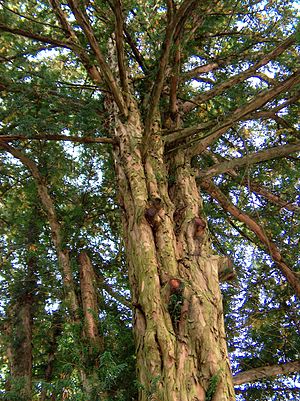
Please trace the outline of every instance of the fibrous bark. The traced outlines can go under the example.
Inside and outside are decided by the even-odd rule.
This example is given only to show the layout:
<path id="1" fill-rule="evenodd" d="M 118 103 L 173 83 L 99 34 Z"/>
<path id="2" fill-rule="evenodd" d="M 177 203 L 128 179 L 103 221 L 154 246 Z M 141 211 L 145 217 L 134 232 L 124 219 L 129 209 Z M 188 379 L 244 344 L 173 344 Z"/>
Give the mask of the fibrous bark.
<path id="1" fill-rule="evenodd" d="M 114 152 L 119 190 L 120 201 L 123 211 L 123 223 L 134 311 L 138 379 L 140 383 L 140 400 L 184 401 L 193 400 L 204 401 L 208 393 L 212 393 L 212 400 L 234 400 L 232 381 L 226 347 L 221 296 L 219 287 L 218 274 L 220 258 L 212 253 L 209 241 L 206 220 L 202 210 L 202 204 L 189 161 L 184 154 L 167 161 L 164 157 L 161 137 L 152 132 L 149 150 L 143 159 L 141 149 L 143 128 L 140 122 L 139 112 L 132 103 L 131 112 L 126 125 L 116 117 L 115 134 L 119 143 Z M 181 287 L 180 293 L 181 299 L 173 316 L 170 304 L 176 293 L 173 283 L 175 278 Z M 173 176 L 171 184 L 167 179 L 168 174 Z"/>

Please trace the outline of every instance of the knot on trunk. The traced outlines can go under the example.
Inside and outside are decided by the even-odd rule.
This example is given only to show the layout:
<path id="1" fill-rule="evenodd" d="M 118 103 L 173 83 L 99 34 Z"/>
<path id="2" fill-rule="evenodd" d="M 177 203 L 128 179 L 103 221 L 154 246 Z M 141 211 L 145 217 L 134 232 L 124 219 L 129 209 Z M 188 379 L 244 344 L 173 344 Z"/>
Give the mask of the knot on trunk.
<path id="1" fill-rule="evenodd" d="M 151 227 L 156 230 L 160 224 L 163 218 L 163 209 L 161 205 L 161 201 L 160 198 L 155 198 L 150 203 L 148 208 L 146 208 L 145 213 L 145 217 Z"/>

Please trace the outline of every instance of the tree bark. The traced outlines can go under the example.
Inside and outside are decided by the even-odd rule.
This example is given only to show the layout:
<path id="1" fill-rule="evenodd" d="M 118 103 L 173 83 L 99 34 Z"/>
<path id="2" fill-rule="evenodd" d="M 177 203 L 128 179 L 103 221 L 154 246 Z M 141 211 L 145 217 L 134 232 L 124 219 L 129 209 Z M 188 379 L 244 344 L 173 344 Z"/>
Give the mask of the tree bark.
<path id="1" fill-rule="evenodd" d="M 62 330 L 62 311 L 58 310 L 53 316 L 52 324 L 53 328 L 50 335 L 50 339 L 48 343 L 49 348 L 48 351 L 48 356 L 47 365 L 45 371 L 44 380 L 48 383 L 50 383 L 52 379 L 54 364 L 56 356 L 58 345 L 58 339 L 61 334 Z M 46 401 L 48 396 L 46 388 L 42 388 L 40 397 L 40 401 Z M 54 394 L 53 397 L 54 400 Z"/>
<path id="2" fill-rule="evenodd" d="M 82 306 L 84 319 L 83 330 L 83 341 L 86 342 L 87 352 L 82 356 L 85 369 L 81 372 L 81 376 L 86 396 L 91 401 L 95 399 L 99 394 L 100 389 L 97 371 L 99 367 L 99 355 L 104 351 L 104 339 L 100 334 L 98 329 L 99 323 L 99 311 L 96 288 L 96 278 L 91 261 L 87 253 L 83 251 L 80 253 L 78 258 L 80 267 L 80 282 Z M 106 397 L 102 391 L 101 394 L 101 399 L 105 399 Z"/>
<path id="3" fill-rule="evenodd" d="M 116 117 L 115 132 L 119 145 L 114 150 L 116 172 L 119 188 L 120 203 L 123 210 L 123 224 L 134 312 L 134 331 L 135 335 L 138 379 L 140 386 L 139 401 L 153 400 L 168 401 L 209 400 L 222 401 L 235 400 L 231 373 L 227 353 L 224 329 L 222 303 L 218 278 L 220 258 L 212 253 L 208 237 L 207 226 L 202 209 L 202 204 L 189 161 L 183 153 L 167 162 L 163 153 L 163 146 L 160 136 L 152 132 L 150 146 L 146 155 L 142 157 L 142 147 L 143 127 L 141 126 L 139 113 L 132 101 L 127 122 L 123 123 Z M 170 174 L 174 182 L 170 183 L 166 177 Z"/>
<path id="4" fill-rule="evenodd" d="M 34 253 L 35 245 L 38 239 L 38 234 L 36 228 L 35 222 L 33 219 L 28 226 L 28 234 L 26 243 L 28 255 L 27 256 L 27 263 L 25 277 L 23 278 L 22 287 L 18 288 L 13 298 L 10 309 L 10 319 L 9 328 L 10 336 L 9 340 L 10 368 L 11 379 L 10 386 L 10 392 L 13 397 L 18 396 L 20 401 L 31 401 L 32 397 L 32 341 L 33 319 L 33 310 L 36 281 L 35 274 L 37 270 L 37 258 Z"/>
<path id="5" fill-rule="evenodd" d="M 97 299 L 96 284 L 96 277 L 89 257 L 86 252 L 81 252 L 79 256 L 80 272 L 80 279 L 81 295 L 84 319 L 84 333 L 90 344 L 90 347 L 94 348 L 98 352 L 103 351 L 104 344 L 103 341 L 103 337 L 100 336 L 98 328 L 99 322 L 98 316 L 99 310 Z"/>

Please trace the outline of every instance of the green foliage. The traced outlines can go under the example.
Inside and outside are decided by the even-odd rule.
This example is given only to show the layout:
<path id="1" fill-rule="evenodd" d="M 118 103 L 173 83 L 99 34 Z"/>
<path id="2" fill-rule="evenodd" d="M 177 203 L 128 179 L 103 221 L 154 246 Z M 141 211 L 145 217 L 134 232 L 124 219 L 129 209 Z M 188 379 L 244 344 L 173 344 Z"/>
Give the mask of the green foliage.
<path id="1" fill-rule="evenodd" d="M 175 332 L 178 328 L 178 324 L 180 320 L 183 303 L 184 300 L 182 291 L 180 292 L 171 294 L 169 300 L 168 309 L 173 325 Z"/>
<path id="2" fill-rule="evenodd" d="M 218 371 L 211 377 L 209 383 L 208 388 L 206 392 L 205 401 L 210 401 L 212 400 L 217 388 L 217 386 L 220 380 L 220 375 L 221 371 Z"/>
<path id="3" fill-rule="evenodd" d="M 27 139 L 49 135 L 73 135 L 81 139 L 111 136 L 106 100 L 109 91 L 106 84 L 92 81 L 85 68 L 97 65 L 95 54 L 66 3 L 62 7 L 78 39 L 75 52 L 68 47 L 37 41 L 32 34 L 71 44 L 48 1 L 1 0 L 1 24 L 11 28 L 10 32 L 1 27 L 0 135 L 22 136 L 9 143 L 34 162 L 47 185 L 61 227 L 62 245 L 69 252 L 76 294 L 82 307 L 78 254 L 83 250 L 89 252 L 96 274 L 98 331 L 103 338 L 104 352 L 92 347 L 84 337 L 82 323 L 74 323 L 66 310 L 61 272 L 52 239 L 48 219 L 39 199 L 36 183 L 27 169 L 4 149 L 0 149 L 0 319 L 1 328 L 0 366 L 1 370 L 0 393 L 4 400 L 21 400 L 22 381 L 16 381 L 11 391 L 5 392 L 10 380 L 9 347 L 19 348 L 25 338 L 17 315 L 10 312 L 30 296 L 34 301 L 31 307 L 33 355 L 33 400 L 40 399 L 43 390 L 54 399 L 83 400 L 100 399 L 105 392 L 108 400 L 128 401 L 137 398 L 137 388 L 146 391 L 143 384 L 135 385 L 135 350 L 132 331 L 132 313 L 128 306 L 129 295 L 127 266 L 121 224 L 122 205 L 118 205 L 118 194 L 111 147 L 97 143 L 76 143 Z M 208 12 L 205 2 L 199 2 L 197 11 L 182 20 L 183 30 L 180 34 L 180 62 L 173 70 L 177 45 L 172 44 L 170 60 L 158 109 L 162 122 L 163 135 L 167 135 L 163 119 L 170 111 L 170 84 L 173 74 L 179 71 L 176 107 L 186 106 L 193 100 L 195 108 L 181 117 L 180 128 L 207 124 L 201 135 L 208 135 L 211 128 L 218 127 L 237 110 L 296 73 L 300 38 L 299 9 L 295 1 L 216 2 Z M 299 356 L 299 328 L 300 310 L 295 295 L 269 256 L 256 235 L 242 223 L 234 219 L 207 195 L 202 194 L 215 253 L 231 255 L 237 274 L 237 285 L 222 284 L 227 338 L 234 372 L 266 365 L 292 361 Z M 299 158 L 296 154 L 243 167 L 215 177 L 214 181 L 234 204 L 258 222 L 278 247 L 286 263 L 299 274 L 299 171 Z M 196 176 L 214 164 L 299 140 L 299 84 L 280 94 L 230 126 L 225 133 L 200 155 L 193 157 L 192 166 Z M 159 67 L 167 19 L 166 1 L 127 0 L 121 3 L 126 29 L 125 56 L 134 95 L 143 119 L 148 114 L 147 104 Z M 297 374 L 238 387 L 240 400 L 270 400 L 291 399 L 293 392 L 287 384 L 299 380 Z M 100 49 L 110 66 L 107 42 L 114 32 L 116 20 L 108 2 L 97 0 L 89 3 L 87 14 Z M 297 42 L 246 79 L 240 79 L 233 85 L 228 81 L 249 69 L 293 33 Z M 170 295 L 168 310 L 176 333 L 184 299 L 183 290 Z M 251 182 L 282 199 L 283 206 L 269 200 L 261 193 L 251 190 Z M 169 164 L 168 180 L 170 192 L 175 181 L 175 172 L 172 168 L 172 150 L 166 145 L 166 158 Z M 161 377 L 149 377 L 148 398 L 155 394 Z M 218 375 L 213 375 L 205 398 L 212 400 L 218 381 Z M 179 147 L 194 146 L 198 133 L 174 144 Z M 82 378 L 85 374 L 91 389 L 90 399 L 82 389 Z M 213 66 L 208 72 L 188 75 L 195 67 Z M 157 181 L 162 185 L 162 172 L 154 171 Z M 80 50 L 86 53 L 86 66 L 80 60 Z M 28 32 L 26 37 L 16 33 L 17 29 Z M 136 49 L 141 56 L 137 61 Z"/>

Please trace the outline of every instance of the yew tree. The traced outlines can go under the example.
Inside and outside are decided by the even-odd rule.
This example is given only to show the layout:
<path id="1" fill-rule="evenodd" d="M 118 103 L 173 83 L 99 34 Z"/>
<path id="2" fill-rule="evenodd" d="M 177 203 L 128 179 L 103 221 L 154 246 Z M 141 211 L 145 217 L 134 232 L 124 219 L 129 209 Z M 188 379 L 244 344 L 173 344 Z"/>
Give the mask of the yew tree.
<path id="1" fill-rule="evenodd" d="M 105 154 L 110 168 L 97 173 L 99 181 L 105 178 L 116 191 L 131 292 L 139 400 L 184 401 L 235 400 L 234 386 L 228 354 L 224 322 L 224 311 L 220 283 L 227 296 L 241 293 L 252 302 L 252 329 L 262 327 L 257 322 L 267 309 L 254 309 L 259 303 L 266 306 L 272 289 L 273 296 L 268 305 L 270 309 L 276 304 L 297 315 L 296 302 L 300 295 L 300 282 L 296 264 L 299 259 L 296 248 L 299 240 L 297 189 L 299 182 L 299 102 L 300 74 L 298 62 L 299 38 L 296 1 L 199 1 L 195 0 L 167 1 L 76 0 L 22 1 L 1 1 L 1 118 L 0 144 L 3 160 L 12 166 L 22 164 L 33 178 L 41 212 L 47 222 L 60 268 L 68 312 L 74 323 L 79 319 L 79 307 L 69 255 L 72 242 L 72 223 L 67 231 L 61 227 L 63 198 L 54 186 L 84 185 L 81 174 L 65 168 L 64 163 L 85 153 L 82 149 L 93 144 L 94 157 Z M 248 265 L 246 254 L 235 258 L 236 266 L 231 260 L 243 247 L 238 241 L 248 241 L 263 262 L 257 267 Z M 103 344 L 91 315 L 90 325 L 85 330 L 85 337 L 103 352 Z M 90 233 L 79 244 L 82 277 L 90 268 L 88 256 L 82 249 L 89 246 Z M 285 359 L 269 359 L 270 364 L 291 361 L 290 371 L 299 369 L 296 355 L 287 355 Z M 96 301 L 84 299 L 86 316 Z M 83 387 L 89 392 L 89 377 L 82 371 Z M 233 347 L 234 335 L 228 331 L 229 346 Z M 75 152 L 68 142 L 82 145 Z M 232 319 L 227 322 L 228 329 L 235 331 Z M 100 218 L 93 215 L 95 227 Z M 36 254 L 29 264 L 36 263 Z"/>

